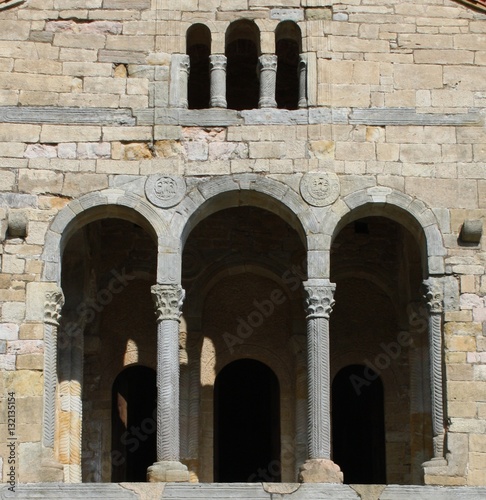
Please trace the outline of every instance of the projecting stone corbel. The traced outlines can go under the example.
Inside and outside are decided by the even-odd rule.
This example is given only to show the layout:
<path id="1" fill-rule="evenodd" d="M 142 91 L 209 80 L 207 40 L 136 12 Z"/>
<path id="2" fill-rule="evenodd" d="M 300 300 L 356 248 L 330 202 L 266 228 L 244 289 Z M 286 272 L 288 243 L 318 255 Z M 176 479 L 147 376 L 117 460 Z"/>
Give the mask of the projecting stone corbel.
<path id="1" fill-rule="evenodd" d="M 479 244 L 482 235 L 483 227 L 483 221 L 479 219 L 475 220 L 465 220 L 461 229 L 460 236 L 461 241 L 466 243 L 470 243 Z"/>

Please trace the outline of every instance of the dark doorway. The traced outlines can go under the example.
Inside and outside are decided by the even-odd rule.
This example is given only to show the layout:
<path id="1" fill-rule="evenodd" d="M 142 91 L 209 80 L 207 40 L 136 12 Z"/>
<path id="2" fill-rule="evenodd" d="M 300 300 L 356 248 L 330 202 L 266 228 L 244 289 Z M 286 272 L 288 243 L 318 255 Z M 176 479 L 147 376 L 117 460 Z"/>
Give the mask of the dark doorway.
<path id="1" fill-rule="evenodd" d="M 156 372 L 150 368 L 142 366 L 134 366 L 126 369 L 117 376 L 113 385 L 112 398 L 112 482 L 142 482 L 146 481 L 147 468 L 156 461 Z"/>
<path id="2" fill-rule="evenodd" d="M 332 386 L 332 426 L 333 460 L 340 466 L 344 476 L 344 482 L 348 484 L 386 484 L 384 405 L 383 385 L 379 376 L 368 367 L 360 365 L 351 365 L 340 370 L 334 379 Z"/>
<path id="3" fill-rule="evenodd" d="M 279 383 L 273 371 L 261 362 L 249 359 L 241 359 L 233 362 L 223 368 L 216 378 L 214 392 L 214 448 L 215 452 L 214 467 L 214 479 L 218 482 L 279 482 L 281 478 L 280 445 L 280 418 Z"/>

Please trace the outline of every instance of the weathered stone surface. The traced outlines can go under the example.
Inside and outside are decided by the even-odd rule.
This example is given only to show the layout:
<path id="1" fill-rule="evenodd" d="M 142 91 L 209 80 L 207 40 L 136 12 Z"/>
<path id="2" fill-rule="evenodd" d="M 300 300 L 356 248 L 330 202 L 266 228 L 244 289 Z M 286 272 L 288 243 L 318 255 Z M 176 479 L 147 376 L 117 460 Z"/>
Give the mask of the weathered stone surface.
<path id="1" fill-rule="evenodd" d="M 42 498 L 50 498 L 83 499 L 88 498 L 96 500 L 101 500 L 105 499 L 114 500 L 135 500 L 139 497 L 133 491 L 116 484 L 104 484 L 100 485 L 92 484 L 74 484 L 70 485 L 66 484 L 45 484 L 23 484 L 16 487 L 15 493 L 11 494 L 5 486 L 2 490 L 2 498 L 16 498 L 24 500 Z M 25 455 L 31 454 L 31 466 L 37 468 L 34 465 L 36 459 L 38 464 L 41 456 L 37 453 L 32 453 L 33 450 L 25 450 Z"/>
<path id="2" fill-rule="evenodd" d="M 397 486 L 391 485 L 385 487 L 385 489 L 381 495 L 380 500 L 402 500 L 413 498 L 426 498 L 432 500 L 450 500 L 454 499 L 475 500 L 480 498 L 486 494 L 486 488 L 466 488 L 419 486 Z"/>
<path id="3" fill-rule="evenodd" d="M 0 108 L 0 123 L 42 123 L 65 124 L 96 124 L 103 125 L 107 124 L 126 125 L 134 125 L 135 121 L 130 111 L 121 109 L 99 109 L 95 108 L 87 109 L 80 108 L 38 107 L 12 107 L 4 106 Z"/>

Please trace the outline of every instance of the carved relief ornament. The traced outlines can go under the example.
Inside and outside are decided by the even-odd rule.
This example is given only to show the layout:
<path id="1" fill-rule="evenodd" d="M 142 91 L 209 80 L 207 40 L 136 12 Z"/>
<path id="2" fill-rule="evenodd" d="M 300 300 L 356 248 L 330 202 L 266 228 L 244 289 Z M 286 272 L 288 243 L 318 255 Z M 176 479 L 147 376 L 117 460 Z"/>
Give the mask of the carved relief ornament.
<path id="1" fill-rule="evenodd" d="M 182 312 L 182 306 L 185 296 L 185 292 L 180 285 L 160 284 L 151 286 L 151 292 L 156 308 L 157 321 L 168 320 L 175 320 L 180 321 L 180 317 Z"/>
<path id="2" fill-rule="evenodd" d="M 46 323 L 54 325 L 59 326 L 61 315 L 61 310 L 64 304 L 64 297 L 62 291 L 58 290 L 54 291 L 46 292 L 45 296 L 44 311 L 44 319 Z"/>
<path id="3" fill-rule="evenodd" d="M 303 198 L 308 204 L 319 207 L 327 206 L 335 202 L 339 195 L 340 191 L 340 185 L 339 180 L 336 174 L 327 172 L 320 173 L 308 173 L 303 176 L 300 183 L 300 191 Z"/>
<path id="4" fill-rule="evenodd" d="M 423 282 L 425 289 L 425 293 L 424 297 L 426 300 L 428 309 L 432 313 L 443 313 L 444 300 L 443 281 L 439 278 L 429 278 Z"/>
<path id="5" fill-rule="evenodd" d="M 322 317 L 328 319 L 332 311 L 332 308 L 335 302 L 334 299 L 334 294 L 336 285 L 328 280 L 318 280 L 318 283 L 310 283 L 309 281 L 304 283 L 305 297 L 305 301 L 307 317 L 309 319 Z"/>
<path id="6" fill-rule="evenodd" d="M 186 192 L 186 185 L 183 177 L 157 174 L 148 177 L 145 186 L 145 193 L 148 200 L 154 205 L 161 208 L 169 208 L 178 204 L 183 198 Z"/>

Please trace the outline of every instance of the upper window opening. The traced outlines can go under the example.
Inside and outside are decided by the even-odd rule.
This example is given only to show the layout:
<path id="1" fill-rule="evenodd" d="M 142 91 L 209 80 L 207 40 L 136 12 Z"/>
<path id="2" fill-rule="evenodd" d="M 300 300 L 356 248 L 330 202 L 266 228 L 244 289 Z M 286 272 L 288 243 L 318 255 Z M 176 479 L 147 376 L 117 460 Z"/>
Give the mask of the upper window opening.
<path id="1" fill-rule="evenodd" d="M 228 108 L 238 110 L 258 108 L 259 94 L 258 59 L 260 52 L 260 36 L 259 29 L 253 21 L 245 20 L 232 22 L 226 33 L 226 47 L 225 54 L 227 58 L 227 77 L 226 81 L 227 93 L 227 100 Z"/>
<path id="2" fill-rule="evenodd" d="M 188 84 L 188 107 L 191 109 L 203 109 L 209 107 L 210 93 L 210 64 L 209 59 L 211 51 L 211 33 L 207 26 L 200 24 L 195 24 L 188 29 L 186 39 L 186 52 L 190 59 L 190 70 Z"/>
<path id="3" fill-rule="evenodd" d="M 275 33 L 275 38 L 277 61 L 276 97 L 277 107 L 285 109 L 297 109 L 299 101 L 299 75 L 298 75 L 300 55 L 302 46 L 301 39 L 301 31 L 297 24 L 291 21 L 284 21 L 279 24 Z"/>

